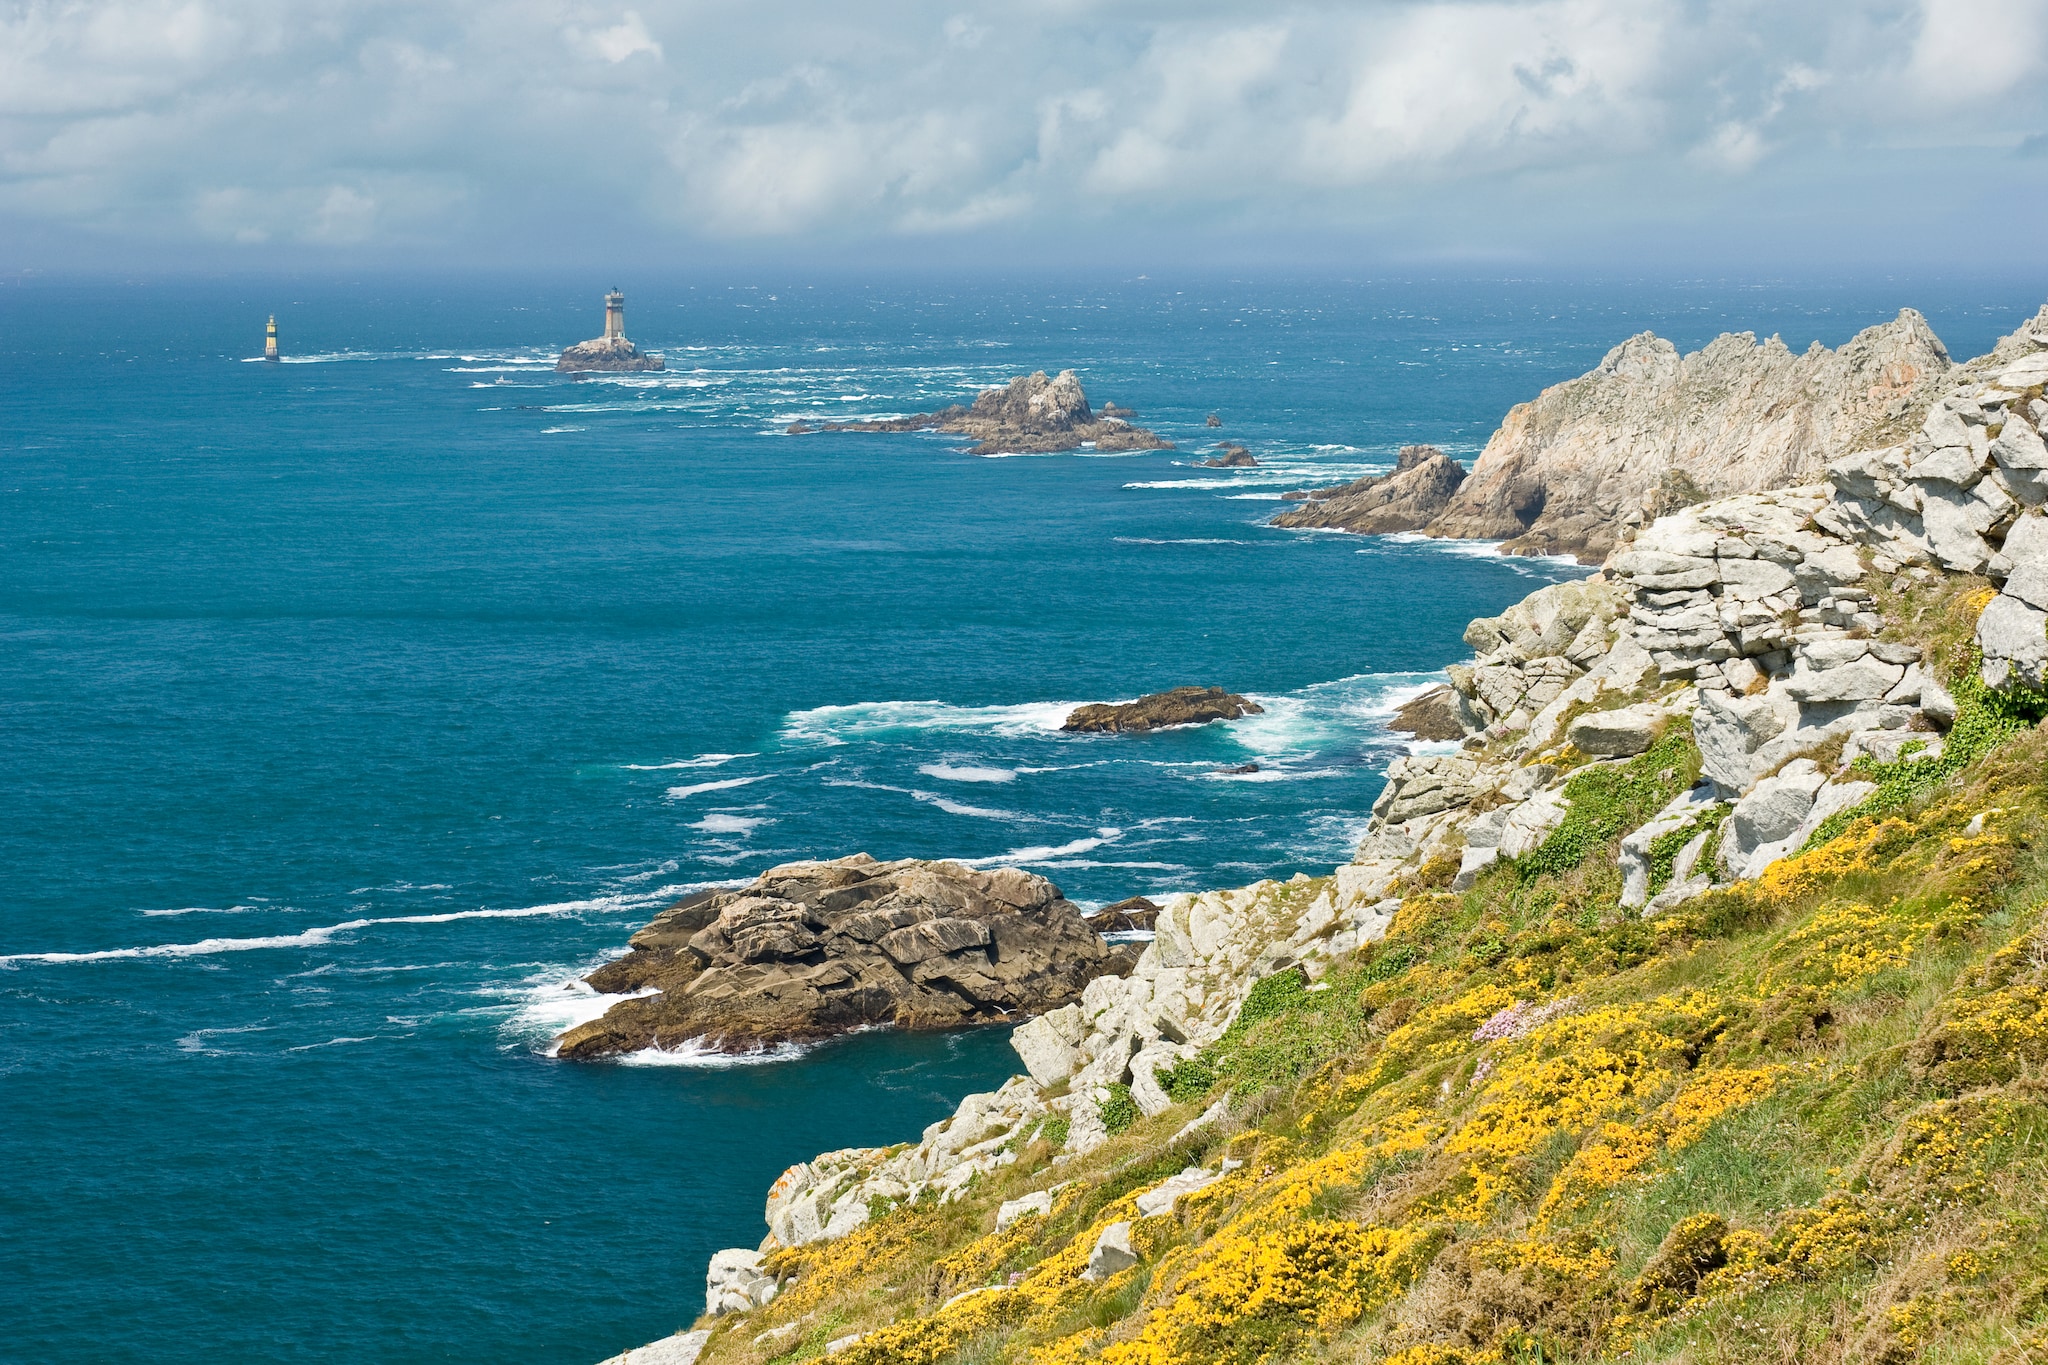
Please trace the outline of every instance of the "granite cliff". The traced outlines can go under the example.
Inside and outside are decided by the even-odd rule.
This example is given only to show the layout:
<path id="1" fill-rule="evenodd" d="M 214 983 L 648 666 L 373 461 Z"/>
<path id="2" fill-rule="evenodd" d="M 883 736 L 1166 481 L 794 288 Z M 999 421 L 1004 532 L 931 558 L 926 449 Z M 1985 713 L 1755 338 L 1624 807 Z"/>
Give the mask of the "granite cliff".
<path id="1" fill-rule="evenodd" d="M 1315 493 L 1307 506 L 1277 516 L 1274 525 L 1327 527 L 1369 533 L 1419 530 L 1431 536 L 1504 540 L 1509 553 L 1566 554 L 1597 564 L 1629 529 L 1684 505 L 1730 494 L 1811 482 L 1838 455 L 1886 444 L 1910 431 L 1945 380 L 1951 360 L 1920 314 L 1907 308 L 1892 322 L 1868 328 L 1835 351 L 1817 344 L 1796 355 L 1775 336 L 1759 343 L 1752 333 L 1725 334 L 1691 356 L 1646 331 L 1614 347 L 1597 368 L 1511 409 L 1465 478 L 1436 466 L 1426 482 L 1399 465 L 1393 474 Z"/>
<path id="2" fill-rule="evenodd" d="M 2048 322 L 2048 308 L 1985 357 L 1949 373 L 1869 450 L 1843 450 L 1806 483 L 1702 501 L 1628 529 L 1596 575 L 1544 589 L 1466 632 L 1475 659 L 1452 669 L 1443 707 L 1463 743 L 1395 761 L 1352 861 L 1324 876 L 1160 897 L 1154 936 L 1127 977 L 1103 976 L 1013 1034 L 1023 1073 L 900 1146 L 829 1152 L 788 1170 L 767 1194 L 765 1241 L 713 1258 L 704 1325 L 672 1343 L 711 1362 L 833 1358 L 849 1365 L 933 1365 L 960 1360 L 1187 1365 L 1330 1359 L 1403 1365 L 1722 1357 L 1884 1362 L 1955 1358 L 2018 1365 L 2048 1356 L 2048 855 Z"/>
<path id="3" fill-rule="evenodd" d="M 821 432 L 903 432 L 928 430 L 975 439 L 974 454 L 1056 453 L 1091 446 L 1099 452 L 1171 449 L 1173 444 L 1134 423 L 1134 413 L 1107 402 L 1099 414 L 1092 410 L 1075 372 L 1065 369 L 1051 379 L 1042 371 L 1012 379 L 1007 385 L 982 391 L 970 406 L 951 405 L 936 412 L 883 420 L 790 425 L 789 434 L 803 435 Z"/>

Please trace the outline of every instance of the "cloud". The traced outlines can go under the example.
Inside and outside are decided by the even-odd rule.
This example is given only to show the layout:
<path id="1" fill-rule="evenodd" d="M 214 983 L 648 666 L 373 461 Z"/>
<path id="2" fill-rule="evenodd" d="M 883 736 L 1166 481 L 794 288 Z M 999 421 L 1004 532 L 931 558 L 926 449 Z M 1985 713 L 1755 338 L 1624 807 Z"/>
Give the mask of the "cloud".
<path id="1" fill-rule="evenodd" d="M 793 250 L 993 232 L 1111 233 L 1174 222 L 1280 235 L 1410 223 L 1450 251 L 1506 250 L 1540 218 L 1560 233 L 1651 213 L 1711 215 L 1766 181 L 1786 209 L 1850 213 L 1883 181 L 1916 205 L 1937 202 L 1934 184 L 1901 183 L 1903 160 L 1934 149 L 2026 149 L 2048 118 L 2048 0 L 1845 0 L 1823 7 L 1746 0 L 1375 0 L 1279 4 L 1234 0 L 1042 0 L 997 11 L 911 0 L 853 8 L 820 0 L 762 0 L 745 8 L 646 0 L 631 9 L 547 0 L 299 0 L 286 12 L 267 0 L 17 0 L 0 6 L 0 219 L 177 251 L 181 243 L 439 252 L 458 260 L 478 242 L 790 243 Z M 1910 172 L 1924 179 L 1961 163 L 1936 156 Z"/>

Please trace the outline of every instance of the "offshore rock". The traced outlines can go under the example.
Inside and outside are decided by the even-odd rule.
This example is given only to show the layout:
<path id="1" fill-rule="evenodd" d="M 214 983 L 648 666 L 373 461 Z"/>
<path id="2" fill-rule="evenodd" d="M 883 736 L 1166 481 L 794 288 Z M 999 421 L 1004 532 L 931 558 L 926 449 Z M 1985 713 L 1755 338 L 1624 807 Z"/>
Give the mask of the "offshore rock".
<path id="1" fill-rule="evenodd" d="M 1467 475 L 1463 467 L 1435 446 L 1413 445 L 1401 448 L 1394 470 L 1384 475 L 1366 477 L 1352 483 L 1308 492 L 1306 506 L 1276 515 L 1271 525 L 1296 529 L 1334 529 L 1366 534 L 1387 534 L 1421 530 L 1446 511 Z"/>
<path id="2" fill-rule="evenodd" d="M 1262 707 L 1240 695 L 1228 693 L 1219 687 L 1187 686 L 1144 696 L 1130 703 L 1097 703 L 1084 705 L 1071 712 L 1061 728 L 1068 732 L 1141 732 L 1177 726 L 1203 724 L 1218 720 L 1235 720 L 1247 715 L 1264 713 Z"/>
<path id="3" fill-rule="evenodd" d="M 1950 366 L 1949 355 L 1918 312 L 1907 309 L 1891 322 L 1867 329 L 1834 352 L 1817 344 L 1796 356 L 1775 336 L 1759 344 L 1752 333 L 1725 334 L 1700 351 L 1683 357 L 1670 342 L 1645 332 L 1612 349 L 1596 369 L 1511 409 L 1448 506 L 1423 528 L 1429 535 L 1507 540 L 1508 553 L 1573 554 L 1596 563 L 1617 543 L 1624 528 L 1714 497 L 1815 482 L 1834 455 L 1895 440 L 1912 426 Z"/>
<path id="4" fill-rule="evenodd" d="M 876 421 L 830 422 L 814 427 L 798 422 L 787 429 L 791 435 L 824 432 L 904 432 L 926 430 L 971 437 L 978 441 L 971 453 L 982 455 L 1056 453 L 1091 445 L 1099 452 L 1173 449 L 1172 443 L 1134 424 L 1135 413 L 1106 402 L 1099 415 L 1092 410 L 1074 370 L 1065 370 L 1050 378 L 1042 371 L 1012 379 L 1007 385 L 982 391 L 971 406 L 950 406 L 936 412 Z"/>
<path id="5" fill-rule="evenodd" d="M 1087 914 L 1085 918 L 1090 927 L 1099 932 L 1149 931 L 1153 929 L 1160 907 L 1145 896 L 1135 896 L 1102 907 Z"/>
<path id="6" fill-rule="evenodd" d="M 1049 880 L 1014 869 L 981 870 L 950 862 L 882 861 L 861 854 L 835 861 L 794 863 L 772 869 L 743 889 L 694 894 L 661 913 L 631 939 L 631 951 L 587 978 L 602 993 L 659 992 L 618 1002 L 601 1018 L 570 1030 L 557 1040 L 557 1055 L 580 1059 L 690 1043 L 738 1052 L 784 1041 L 816 1039 L 884 1023 L 925 1029 L 1014 1020 L 1067 1004 L 1096 976 L 1128 969 Z"/>
<path id="7" fill-rule="evenodd" d="M 1197 466 L 1215 468 L 1256 467 L 1259 463 L 1246 447 L 1233 441 L 1219 444 L 1217 455 L 1197 462 Z"/>
<path id="8" fill-rule="evenodd" d="M 661 371 L 666 367 L 661 354 L 642 352 L 630 341 L 621 336 L 594 339 L 575 344 L 562 352 L 555 367 L 558 372 L 628 372 Z"/>

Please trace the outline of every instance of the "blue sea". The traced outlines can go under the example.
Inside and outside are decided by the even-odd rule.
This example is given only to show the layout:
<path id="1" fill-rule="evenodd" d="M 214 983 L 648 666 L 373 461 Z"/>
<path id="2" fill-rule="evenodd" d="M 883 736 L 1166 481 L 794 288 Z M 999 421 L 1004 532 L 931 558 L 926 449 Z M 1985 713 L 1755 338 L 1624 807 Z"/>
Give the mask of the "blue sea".
<path id="1" fill-rule="evenodd" d="M 1463 626 L 1581 568 L 1498 556 L 1489 545 L 1285 532 L 1264 526 L 1283 492 L 1385 470 L 1401 444 L 1428 440 L 1469 461 L 1506 410 L 1648 327 L 1693 348 L 1729 328 L 1835 343 L 1913 303 L 1964 356 L 2038 306 L 2038 284 L 1872 281 L 1851 286 L 1481 280 L 626 278 L 628 333 L 668 356 L 666 373 L 572 379 L 550 371 L 559 348 L 600 331 L 603 279 L 371 277 L 0 282 L 0 1151 L 0 1360 L 193 1362 L 506 1360 L 583 1365 L 689 1323 L 712 1249 L 759 1241 L 764 1190 L 785 1165 L 827 1148 L 901 1140 L 1016 1069 L 1003 1033 L 873 1034 L 745 1066 L 682 1054 L 587 1066 L 548 1058 L 548 1038 L 604 1005 L 576 982 L 672 896 L 804 857 L 947 857 L 1037 870 L 1083 904 L 1326 870 L 1347 858 L 1394 755 L 1390 711 L 1464 653 Z M 784 435 L 790 422 L 926 411 L 1022 372 L 1066 367 L 1180 446 L 1166 453 L 979 458 L 939 435 Z M 1239 723 L 1147 736 L 1063 736 L 1069 707 L 1192 682 L 1249 693 L 1266 711 Z M 1257 469 L 1194 467 L 1219 437 L 1247 444 Z M 287 359 L 255 360 L 274 312 Z"/>

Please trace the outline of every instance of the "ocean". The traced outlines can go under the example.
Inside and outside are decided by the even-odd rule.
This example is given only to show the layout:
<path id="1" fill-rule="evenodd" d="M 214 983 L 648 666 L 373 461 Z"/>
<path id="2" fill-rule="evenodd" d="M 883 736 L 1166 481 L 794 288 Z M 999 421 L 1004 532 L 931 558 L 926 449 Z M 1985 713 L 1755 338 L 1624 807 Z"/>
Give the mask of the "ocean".
<path id="1" fill-rule="evenodd" d="M 0 283 L 0 863 L 9 873 L 0 949 L 0 1360 L 403 1361 L 498 1358 L 580 1365 L 678 1329 L 700 1311 L 708 1253 L 759 1241 L 764 1190 L 785 1166 L 823 1149 L 902 1140 L 1017 1069 L 1003 1033 L 871 1034 L 738 1066 L 686 1053 L 583 1066 L 548 1058 L 546 1040 L 603 1005 L 576 982 L 672 896 L 795 859 L 864 852 L 1026 866 L 1085 904 L 1325 870 L 1347 858 L 1402 739 L 1384 728 L 1393 708 L 1464 654 L 1463 626 L 1581 568 L 1460 544 L 1267 528 L 1282 492 L 1386 469 L 1401 444 L 1428 440 L 1469 462 L 1505 411 L 1647 327 L 1692 348 L 1731 327 L 1835 344 L 1911 302 L 1966 356 L 2038 306 L 2027 287 L 1950 281 L 1845 286 L 1541 281 L 625 279 L 628 334 L 667 355 L 666 373 L 572 379 L 550 371 L 557 350 L 600 331 L 603 279 L 375 277 Z M 1066 367 L 1180 446 L 1165 453 L 976 458 L 942 435 L 784 435 L 790 422 L 930 410 L 1015 374 Z M 1064 736 L 1069 707 L 1194 682 L 1248 693 L 1266 712 L 1243 722 L 1147 736 Z M 1219 437 L 1248 445 L 1257 469 L 1193 467 Z M 253 360 L 275 312 L 287 359 Z"/>

